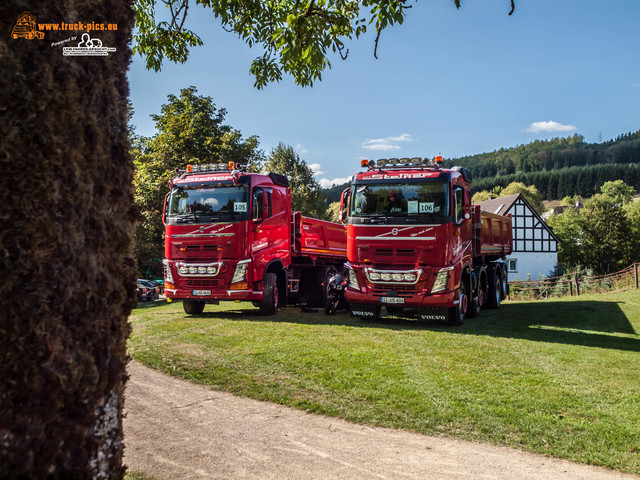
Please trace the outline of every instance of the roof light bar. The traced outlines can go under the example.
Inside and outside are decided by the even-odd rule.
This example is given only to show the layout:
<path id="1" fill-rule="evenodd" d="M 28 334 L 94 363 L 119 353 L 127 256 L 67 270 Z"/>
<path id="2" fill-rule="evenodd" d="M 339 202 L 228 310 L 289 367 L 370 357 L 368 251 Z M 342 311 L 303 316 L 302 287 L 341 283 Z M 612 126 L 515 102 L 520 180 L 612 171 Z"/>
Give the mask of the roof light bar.
<path id="1" fill-rule="evenodd" d="M 187 165 L 186 169 L 186 173 L 200 173 L 211 172 L 230 171 L 239 170 L 243 167 L 241 165 L 233 162 L 229 162 L 227 163 L 210 164 L 200 165 Z M 181 172 L 180 170 L 176 170 L 177 174 Z"/>
<path id="2" fill-rule="evenodd" d="M 378 159 L 377 161 L 369 160 L 361 160 L 361 167 L 364 168 L 368 167 L 369 169 L 382 168 L 395 168 L 418 167 L 425 168 L 423 167 L 442 168 L 443 156 L 437 156 L 433 159 L 416 157 L 410 158 L 402 158 Z"/>

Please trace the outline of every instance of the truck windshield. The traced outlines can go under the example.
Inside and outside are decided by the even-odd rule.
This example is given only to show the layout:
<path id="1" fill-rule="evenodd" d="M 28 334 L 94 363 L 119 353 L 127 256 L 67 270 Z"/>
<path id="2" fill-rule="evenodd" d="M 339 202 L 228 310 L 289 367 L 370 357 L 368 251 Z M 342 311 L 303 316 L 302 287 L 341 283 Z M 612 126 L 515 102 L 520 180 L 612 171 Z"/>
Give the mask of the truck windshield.
<path id="1" fill-rule="evenodd" d="M 174 188 L 171 192 L 167 202 L 167 220 L 171 223 L 190 223 L 219 221 L 242 220 L 248 218 L 248 184 L 230 184 L 202 185 L 193 186 L 183 185 Z"/>
<path id="2" fill-rule="evenodd" d="M 443 217 L 449 215 L 449 183 L 437 182 L 427 183 L 404 183 L 366 184 L 354 185 L 351 206 L 351 216 L 414 216 Z"/>

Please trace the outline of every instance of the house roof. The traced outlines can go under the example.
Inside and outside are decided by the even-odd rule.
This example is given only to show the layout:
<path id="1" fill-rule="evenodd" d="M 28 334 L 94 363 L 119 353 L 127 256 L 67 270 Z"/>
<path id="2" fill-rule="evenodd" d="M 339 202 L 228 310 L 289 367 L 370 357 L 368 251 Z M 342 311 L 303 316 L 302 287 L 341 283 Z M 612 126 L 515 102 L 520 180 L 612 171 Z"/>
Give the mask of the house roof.
<path id="1" fill-rule="evenodd" d="M 505 215 L 511 207 L 521 195 L 520 193 L 484 201 L 478 203 L 482 210 L 502 215 Z"/>
<path id="2" fill-rule="evenodd" d="M 519 198 L 526 205 L 541 224 L 552 236 L 555 240 L 559 242 L 559 240 L 552 230 L 530 204 L 522 194 L 517 194 L 501 197 L 477 203 L 482 210 L 502 215 L 508 214 L 508 212 Z"/>

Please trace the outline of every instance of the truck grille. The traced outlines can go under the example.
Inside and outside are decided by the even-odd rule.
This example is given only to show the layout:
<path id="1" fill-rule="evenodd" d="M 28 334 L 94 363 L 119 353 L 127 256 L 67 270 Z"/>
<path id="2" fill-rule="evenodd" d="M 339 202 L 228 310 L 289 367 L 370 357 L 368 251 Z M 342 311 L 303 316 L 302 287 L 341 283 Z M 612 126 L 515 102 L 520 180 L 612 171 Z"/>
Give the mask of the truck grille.
<path id="1" fill-rule="evenodd" d="M 369 288 L 373 295 L 379 296 L 383 296 L 391 291 L 395 291 L 399 294 L 407 294 L 414 293 L 421 290 L 422 288 L 416 285 L 412 285 L 392 284 L 386 285 L 372 284 Z"/>
<path id="2" fill-rule="evenodd" d="M 376 249 L 374 253 L 378 256 L 383 256 L 404 257 L 412 257 L 416 254 L 414 249 L 399 249 L 389 248 L 387 249 Z"/>
<path id="3" fill-rule="evenodd" d="M 186 245 L 184 253 L 186 257 L 191 259 L 196 258 L 206 259 L 218 257 L 219 253 L 218 248 L 220 247 L 217 245 Z"/>
<path id="4" fill-rule="evenodd" d="M 217 287 L 224 286 L 224 279 L 222 278 L 207 279 L 185 278 L 184 281 L 185 286 L 190 287 Z"/>

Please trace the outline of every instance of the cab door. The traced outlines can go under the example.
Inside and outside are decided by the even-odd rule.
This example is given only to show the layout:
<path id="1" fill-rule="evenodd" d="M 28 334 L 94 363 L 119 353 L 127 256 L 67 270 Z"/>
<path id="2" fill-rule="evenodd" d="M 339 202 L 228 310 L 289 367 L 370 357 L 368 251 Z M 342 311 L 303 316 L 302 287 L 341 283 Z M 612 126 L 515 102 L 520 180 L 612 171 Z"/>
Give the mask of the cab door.
<path id="1" fill-rule="evenodd" d="M 267 225 L 262 223 L 269 217 L 268 198 L 268 192 L 263 188 L 254 188 L 252 196 L 251 207 L 252 216 L 253 234 L 252 246 L 251 250 L 253 255 L 254 254 L 268 247 L 270 242 L 270 229 Z"/>

